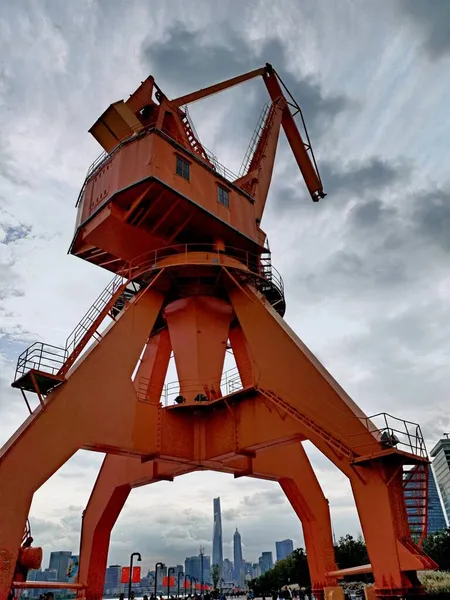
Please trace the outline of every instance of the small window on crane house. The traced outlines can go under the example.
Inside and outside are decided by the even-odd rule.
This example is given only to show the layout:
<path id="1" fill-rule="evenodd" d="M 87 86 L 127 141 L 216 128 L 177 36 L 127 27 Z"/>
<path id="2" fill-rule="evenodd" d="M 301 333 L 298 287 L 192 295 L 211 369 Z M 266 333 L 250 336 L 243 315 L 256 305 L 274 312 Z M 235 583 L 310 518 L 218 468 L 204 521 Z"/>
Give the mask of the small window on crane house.
<path id="1" fill-rule="evenodd" d="M 229 208 L 229 191 L 226 189 L 220 186 L 218 186 L 218 201 L 219 203 L 227 208 Z"/>
<path id="2" fill-rule="evenodd" d="M 180 157 L 176 155 L 176 174 L 182 177 L 188 181 L 190 180 L 190 167 L 189 163 Z"/>

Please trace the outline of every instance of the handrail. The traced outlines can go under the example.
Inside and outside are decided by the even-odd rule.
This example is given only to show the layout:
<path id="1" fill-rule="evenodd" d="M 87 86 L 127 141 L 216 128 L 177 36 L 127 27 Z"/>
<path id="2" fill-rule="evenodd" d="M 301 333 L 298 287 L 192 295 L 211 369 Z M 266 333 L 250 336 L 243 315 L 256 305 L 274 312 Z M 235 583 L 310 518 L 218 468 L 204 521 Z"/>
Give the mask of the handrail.
<path id="1" fill-rule="evenodd" d="M 192 243 L 190 244 L 181 244 L 163 247 L 142 254 L 127 262 L 125 265 L 118 273 L 123 276 L 133 279 L 143 272 L 148 271 L 157 266 L 159 261 L 168 257 L 182 254 L 187 255 L 196 252 L 201 252 L 215 255 L 219 260 L 223 257 L 230 257 L 236 259 L 240 262 L 253 274 L 259 277 L 278 288 L 281 293 L 284 294 L 284 283 L 282 277 L 275 267 L 272 266 L 270 251 L 266 250 L 260 254 L 250 252 L 237 248 L 227 246 L 224 252 L 217 250 L 213 244 L 201 243 Z"/>
<path id="2" fill-rule="evenodd" d="M 186 140 L 181 137 L 176 135 L 165 128 L 155 129 L 153 125 L 138 133 L 133 133 L 131 136 L 120 142 L 109 152 L 103 151 L 91 164 L 87 171 L 86 176 L 74 207 L 78 207 L 82 199 L 84 192 L 89 181 L 123 146 L 143 136 L 159 131 L 189 152 L 194 156 L 200 158 L 206 158 L 208 162 L 204 162 L 205 167 L 217 172 L 219 175 L 231 183 L 238 179 L 238 176 L 229 169 L 219 162 L 216 156 L 202 144 L 200 145 L 205 152 L 205 157 L 203 157 L 199 154 L 192 151 L 192 149 L 186 148 L 185 144 Z"/>
<path id="3" fill-rule="evenodd" d="M 378 441 L 386 447 L 395 447 L 400 446 L 399 450 L 407 452 L 425 459 L 428 458 L 426 447 L 423 435 L 419 424 L 396 417 L 388 413 L 381 412 L 369 417 L 357 417 L 364 425 L 367 431 L 352 434 L 352 437 L 362 436 L 366 433 L 377 434 Z M 365 442 L 351 446 L 354 448 L 362 448 L 371 444 Z"/>
<path id="4" fill-rule="evenodd" d="M 239 390 L 243 389 L 242 381 L 237 367 L 232 367 L 222 373 L 220 384 L 220 391 L 223 396 L 227 396 Z M 174 399 L 179 395 L 180 385 L 180 380 L 174 380 L 164 384 L 161 393 L 161 402 L 165 407 L 175 405 Z M 136 393 L 139 399 L 143 401 L 147 400 L 148 393 L 153 391 L 149 385 L 150 378 L 140 376 L 137 381 Z M 194 378 L 189 380 L 183 380 L 183 389 L 190 390 L 196 391 L 199 387 L 199 381 Z M 156 387 L 154 392 L 157 392 Z"/>

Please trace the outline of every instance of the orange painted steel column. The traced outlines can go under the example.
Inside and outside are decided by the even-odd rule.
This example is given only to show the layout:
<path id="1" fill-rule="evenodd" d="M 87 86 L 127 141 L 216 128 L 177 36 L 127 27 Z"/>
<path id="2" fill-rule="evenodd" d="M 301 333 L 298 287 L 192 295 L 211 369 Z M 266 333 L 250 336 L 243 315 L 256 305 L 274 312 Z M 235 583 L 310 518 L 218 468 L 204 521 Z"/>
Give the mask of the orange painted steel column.
<path id="1" fill-rule="evenodd" d="M 269 477 L 277 480 L 301 522 L 302 526 L 312 587 L 316 596 L 323 595 L 323 588 L 337 586 L 337 579 L 327 574 L 337 569 L 335 560 L 329 506 L 306 453 L 301 443 L 295 443 L 274 447 L 257 453 L 256 458 L 253 462 L 255 476 Z"/>
<path id="2" fill-rule="evenodd" d="M 228 303 L 218 298 L 203 296 L 194 296 L 175 301 L 165 308 L 164 313 L 167 322 L 180 385 L 180 395 L 184 397 L 188 403 L 192 403 L 197 396 L 206 396 L 207 399 L 221 396 L 220 385 L 228 337 L 229 328 L 232 316 L 232 308 Z"/>
<path id="3" fill-rule="evenodd" d="M 229 334 L 229 338 L 236 364 L 243 387 L 251 387 L 254 383 L 254 365 L 248 350 L 248 346 L 241 328 L 238 325 L 230 329 Z"/>
<path id="4" fill-rule="evenodd" d="M 139 399 L 148 401 L 154 404 L 159 404 L 161 400 L 161 396 L 170 358 L 171 350 L 170 338 L 167 329 L 163 329 L 149 339 L 147 344 L 134 380 L 134 385 Z"/>
<path id="5" fill-rule="evenodd" d="M 111 531 L 132 488 L 152 483 L 161 479 L 168 479 L 196 469 L 191 466 L 174 462 L 159 462 L 150 461 L 143 463 L 139 458 L 113 455 L 106 455 L 83 517 L 79 572 L 79 580 L 87 582 L 86 600 L 101 600 L 103 596 L 104 582 Z"/>
<path id="6" fill-rule="evenodd" d="M 162 295 L 149 290 L 127 308 L 124 313 L 103 335 L 101 342 L 91 348 L 74 368 L 63 385 L 47 396 L 44 408 L 36 410 L 2 449 L 0 455 L 0 514 L 9 516 L 0 520 L 0 598 L 7 598 L 13 578 L 13 574 L 25 523 L 34 492 L 80 448 L 144 454 L 155 452 L 156 438 L 149 435 L 152 422 L 156 422 L 158 408 L 147 403 L 138 402 L 131 378 L 142 350 L 159 312 L 162 302 Z"/>
<path id="7" fill-rule="evenodd" d="M 379 467 L 369 465 L 357 468 L 352 466 L 352 454 L 356 458 L 357 454 L 352 447 L 355 439 L 368 451 L 382 449 L 378 442 L 365 428 L 359 417 L 365 417 L 362 412 L 281 318 L 247 286 L 243 290 L 236 286 L 229 290 L 230 299 L 256 365 L 260 374 L 259 387 L 270 390 L 279 404 L 281 399 L 285 408 L 298 420 L 306 436 L 351 479 L 364 533 L 368 532 L 366 539 L 369 554 L 374 571 L 376 587 L 380 589 L 414 589 L 416 585 L 413 576 L 409 581 L 404 571 L 418 568 L 419 561 L 407 550 L 402 560 L 399 555 L 398 544 L 403 529 L 392 509 L 389 498 L 390 491 Z M 399 491 L 393 490 L 400 504 Z M 343 447 L 340 453 L 339 444 Z"/>
<path id="8" fill-rule="evenodd" d="M 419 551 L 415 557 L 409 530 L 403 496 L 402 470 L 397 467 L 388 469 L 380 465 L 371 465 L 361 469 L 364 481 L 357 477 L 350 478 L 353 492 L 375 580 L 375 586 L 376 590 L 398 589 L 400 594 L 411 588 L 418 586 L 418 582 L 415 571 L 427 568 L 427 561 L 423 563 Z M 402 545 L 402 540 L 409 540 L 408 548 Z"/>

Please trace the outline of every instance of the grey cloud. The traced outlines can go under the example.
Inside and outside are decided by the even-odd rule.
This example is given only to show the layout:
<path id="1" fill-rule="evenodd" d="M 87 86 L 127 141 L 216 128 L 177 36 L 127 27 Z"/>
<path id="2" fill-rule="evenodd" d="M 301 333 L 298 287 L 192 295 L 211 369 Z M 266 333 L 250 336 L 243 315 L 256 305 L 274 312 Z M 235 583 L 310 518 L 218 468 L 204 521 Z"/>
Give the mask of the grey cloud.
<path id="1" fill-rule="evenodd" d="M 242 501 L 242 504 L 246 507 L 255 508 L 263 506 L 269 506 L 275 504 L 283 504 L 286 502 L 286 498 L 284 494 L 280 489 L 274 489 L 261 492 L 257 492 L 249 496 L 245 496 Z"/>
<path id="2" fill-rule="evenodd" d="M 204 33 L 188 31 L 183 23 L 178 23 L 170 29 L 165 40 L 161 42 L 145 42 L 142 49 L 143 60 L 148 65 L 155 77 L 160 78 L 179 93 L 185 93 L 262 66 L 268 61 L 278 70 L 284 82 L 302 108 L 309 127 L 316 136 L 325 129 L 329 119 L 353 105 L 345 95 L 327 95 L 313 78 L 309 76 L 298 77 L 290 72 L 285 48 L 280 40 L 275 38 L 265 42 L 261 49 L 250 45 L 245 38 L 245 34 L 225 27 L 213 44 L 205 39 Z M 261 108 L 269 99 L 262 83 L 257 87 L 253 87 L 247 83 L 241 89 L 240 102 L 233 106 L 227 115 L 226 131 L 232 123 L 234 133 L 249 139 Z M 176 95 L 170 90 L 166 90 L 167 95 Z"/>
<path id="3" fill-rule="evenodd" d="M 427 2 L 420 0 L 402 0 L 401 5 L 403 12 L 413 23 L 416 29 L 422 33 L 424 40 L 424 47 L 428 55 L 432 59 L 438 59 L 450 52 L 450 3 L 446 0 L 434 0 Z"/>
<path id="4" fill-rule="evenodd" d="M 425 238 L 427 242 L 437 245 L 447 252 L 450 251 L 450 190 L 439 190 L 421 195 L 423 194 L 418 194 L 415 199 L 416 208 L 413 215 L 413 219 L 417 233 Z"/>
<path id="5" fill-rule="evenodd" d="M 411 170 L 409 166 L 405 164 L 396 164 L 388 163 L 379 157 L 372 157 L 362 162 L 353 162 L 342 167 L 339 163 L 333 162 L 322 161 L 320 168 L 322 178 L 330 196 L 334 196 L 340 193 L 357 194 L 365 194 L 369 191 L 379 191 L 393 184 L 403 181 L 409 175 Z"/>

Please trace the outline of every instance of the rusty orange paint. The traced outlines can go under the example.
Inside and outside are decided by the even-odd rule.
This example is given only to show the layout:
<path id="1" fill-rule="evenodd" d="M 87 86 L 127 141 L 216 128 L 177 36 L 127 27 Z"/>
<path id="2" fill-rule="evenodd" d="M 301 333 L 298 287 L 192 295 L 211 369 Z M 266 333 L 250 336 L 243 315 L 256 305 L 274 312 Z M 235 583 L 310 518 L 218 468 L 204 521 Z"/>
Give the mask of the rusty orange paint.
<path id="1" fill-rule="evenodd" d="M 308 439 L 349 478 L 375 578 L 376 595 L 388 599 L 422 592 L 415 571 L 436 566 L 410 539 L 402 486 L 402 464 L 427 463 L 427 458 L 386 446 L 380 432 L 284 321 L 284 287 L 272 268 L 261 221 L 270 184 L 280 128 L 283 128 L 314 202 L 325 196 L 309 143 L 305 143 L 294 121 L 292 98 L 287 99 L 281 80 L 270 65 L 252 72 L 169 101 L 150 76 L 125 102 L 116 102 L 107 109 L 90 130 L 108 153 L 92 166 L 79 197 L 76 230 L 70 253 L 120 275 L 120 284 L 103 300 L 96 319 L 110 315 L 114 320 L 86 351 L 97 324 L 87 328 L 56 375 L 33 369 L 32 381 L 49 384 L 41 394 L 43 402 L 0 451 L 0 600 L 9 594 L 19 556 L 20 541 L 34 492 L 80 448 L 107 453 L 83 518 L 79 578 L 89 600 L 101 600 L 111 531 L 132 488 L 204 469 L 278 481 L 302 524 L 311 578 L 317 599 L 336 592 L 337 577 L 328 504 L 301 443 Z M 182 106 L 260 76 L 273 102 L 242 177 L 232 177 L 201 144 L 187 111 Z M 160 401 L 171 351 L 174 355 L 179 381 L 178 404 L 164 407 Z M 225 394 L 220 385 L 227 343 L 233 350 L 241 385 Z M 28 373 L 13 384 L 25 390 Z M 131 282 L 139 289 L 129 293 Z"/>

